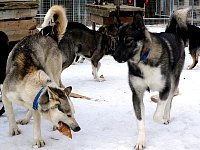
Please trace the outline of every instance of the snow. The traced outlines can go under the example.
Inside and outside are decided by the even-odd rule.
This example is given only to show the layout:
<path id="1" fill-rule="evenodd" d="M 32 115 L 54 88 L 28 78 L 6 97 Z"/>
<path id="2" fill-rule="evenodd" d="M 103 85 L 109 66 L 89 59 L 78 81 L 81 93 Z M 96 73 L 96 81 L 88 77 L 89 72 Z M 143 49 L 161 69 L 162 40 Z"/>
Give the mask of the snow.
<path id="1" fill-rule="evenodd" d="M 63 71 L 62 76 L 63 83 L 67 86 L 72 86 L 74 92 L 91 97 L 91 100 L 79 99 L 71 98 L 73 102 L 76 111 L 75 116 L 81 128 L 80 132 L 73 133 L 72 141 L 57 131 L 52 131 L 52 126 L 50 122 L 42 118 L 41 129 L 42 127 L 42 136 L 47 145 L 40 150 L 53 150 L 57 149 L 68 150 L 133 150 L 133 148 L 137 138 L 137 131 L 136 120 L 134 114 L 131 97 L 131 92 L 128 83 L 127 63 L 119 64 L 110 56 L 105 56 L 101 61 L 101 67 L 98 75 L 104 74 L 106 81 L 102 82 L 98 82 L 93 79 L 91 72 L 92 70 L 90 62 L 86 60 L 82 63 L 76 65 L 72 65 Z M 153 120 L 153 114 L 156 108 L 156 104 L 150 101 L 150 96 L 156 93 L 155 92 L 151 93 L 146 92 L 144 97 L 145 109 L 146 146 L 146 150 L 170 150 L 174 149 L 179 150 L 200 150 L 200 118 L 200 108 L 199 91 L 200 63 L 192 70 L 187 70 L 187 66 L 191 64 L 192 60 L 186 47 L 186 60 L 183 72 L 181 73 L 179 88 L 180 94 L 173 99 L 173 102 L 171 114 L 171 121 L 169 125 L 156 124 Z M 0 117 L 0 150 L 31 150 L 33 142 L 33 121 L 32 119 L 28 125 L 18 125 L 22 132 L 22 134 L 13 137 L 9 136 L 8 129 L 8 122 L 5 114 Z M 17 119 L 22 118 L 25 114 L 27 110 L 14 104 L 15 114 Z M 155 32 L 164 31 L 164 25 L 162 26 L 148 26 L 148 30 Z"/>

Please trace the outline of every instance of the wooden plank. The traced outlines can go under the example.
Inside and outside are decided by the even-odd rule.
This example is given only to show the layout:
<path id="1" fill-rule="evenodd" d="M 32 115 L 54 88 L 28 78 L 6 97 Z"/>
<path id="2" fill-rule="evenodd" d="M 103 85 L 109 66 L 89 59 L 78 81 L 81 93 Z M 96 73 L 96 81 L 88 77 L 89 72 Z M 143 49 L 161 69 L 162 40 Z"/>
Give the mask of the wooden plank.
<path id="1" fill-rule="evenodd" d="M 36 19 L 30 19 L 28 20 L 24 20 L 8 21 L 0 21 L 0 30 L 3 31 L 15 30 L 26 29 L 33 30 L 31 29 L 36 29 L 37 23 Z"/>
<path id="2" fill-rule="evenodd" d="M 100 16 L 106 17 L 110 17 L 110 13 L 116 10 L 116 6 L 114 4 L 102 5 L 86 4 L 87 9 L 89 13 L 94 14 Z M 123 12 L 129 12 L 140 11 L 144 11 L 144 8 L 137 7 L 125 5 L 120 5 L 120 11 Z"/>
<path id="3" fill-rule="evenodd" d="M 6 31 L 4 32 L 8 35 L 9 41 L 18 41 L 25 37 L 26 36 L 31 35 L 37 32 L 36 28 L 35 30 L 20 30 Z"/>
<path id="4" fill-rule="evenodd" d="M 0 20 L 13 19 L 29 18 L 31 17 L 31 18 L 36 16 L 37 12 L 37 9 L 17 9 L 15 10 L 8 10 L 0 11 Z"/>
<path id="5" fill-rule="evenodd" d="M 0 1 L 0 10 L 4 10 L 17 9 L 37 9 L 39 7 L 39 3 L 36 1 L 17 1 L 13 2 L 15 1 L 10 1 L 4 2 Z"/>
<path id="6" fill-rule="evenodd" d="M 108 25 L 113 24 L 113 18 L 111 17 L 104 17 L 91 14 L 90 17 L 91 21 L 100 25 Z M 119 17 L 119 18 L 122 24 L 123 23 L 128 22 L 128 23 L 132 23 L 133 19 L 133 17 Z"/>
<path id="7" fill-rule="evenodd" d="M 1 2 L 17 2 L 18 1 L 25 2 L 29 1 L 28 2 L 32 1 L 33 2 L 39 2 L 39 0 L 5 0 L 1 0 Z"/>

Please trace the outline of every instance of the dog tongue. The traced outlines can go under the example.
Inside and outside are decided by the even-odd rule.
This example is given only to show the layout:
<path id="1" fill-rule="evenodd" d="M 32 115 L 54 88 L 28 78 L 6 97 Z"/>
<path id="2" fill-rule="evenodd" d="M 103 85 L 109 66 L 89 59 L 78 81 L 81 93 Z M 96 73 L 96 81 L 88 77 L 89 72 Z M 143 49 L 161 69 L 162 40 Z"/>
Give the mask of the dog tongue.
<path id="1" fill-rule="evenodd" d="M 69 126 L 62 122 L 57 123 L 59 124 L 59 127 L 57 128 L 59 132 L 60 132 L 66 136 L 72 139 L 72 136 L 70 128 L 68 127 Z"/>

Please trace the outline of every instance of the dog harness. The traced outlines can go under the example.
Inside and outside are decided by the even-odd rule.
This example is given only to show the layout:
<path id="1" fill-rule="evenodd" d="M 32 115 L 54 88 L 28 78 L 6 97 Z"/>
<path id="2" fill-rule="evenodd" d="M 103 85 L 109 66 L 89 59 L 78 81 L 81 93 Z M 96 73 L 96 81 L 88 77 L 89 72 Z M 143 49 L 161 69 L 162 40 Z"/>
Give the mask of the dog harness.
<path id="1" fill-rule="evenodd" d="M 42 87 L 35 97 L 33 103 L 33 107 L 31 107 L 35 110 L 38 110 L 38 102 L 42 92 L 43 92 L 43 91 L 45 87 Z"/>
<path id="2" fill-rule="evenodd" d="M 147 48 L 147 50 L 141 55 L 140 60 L 141 61 L 142 61 L 146 60 L 149 53 L 151 49 L 152 48 Z"/>

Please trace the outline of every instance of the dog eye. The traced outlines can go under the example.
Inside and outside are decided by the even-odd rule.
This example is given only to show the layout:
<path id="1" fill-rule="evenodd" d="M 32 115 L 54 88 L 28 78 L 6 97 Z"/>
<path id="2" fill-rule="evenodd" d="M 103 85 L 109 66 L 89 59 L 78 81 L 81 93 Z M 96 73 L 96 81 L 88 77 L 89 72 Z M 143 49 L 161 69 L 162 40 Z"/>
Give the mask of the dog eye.
<path id="1" fill-rule="evenodd" d="M 59 105 L 58 104 L 53 106 L 52 105 L 51 109 L 54 109 L 58 108 Z"/>
<path id="2" fill-rule="evenodd" d="M 67 114 L 68 117 L 72 117 L 72 115 L 71 114 Z"/>
<path id="3" fill-rule="evenodd" d="M 132 46 L 134 42 L 134 38 L 130 37 L 128 37 L 124 39 L 124 44 L 128 47 L 132 47 Z"/>
<path id="4" fill-rule="evenodd" d="M 126 40 L 125 41 L 127 44 L 132 42 L 134 39 L 132 37 L 128 37 L 124 39 Z"/>

